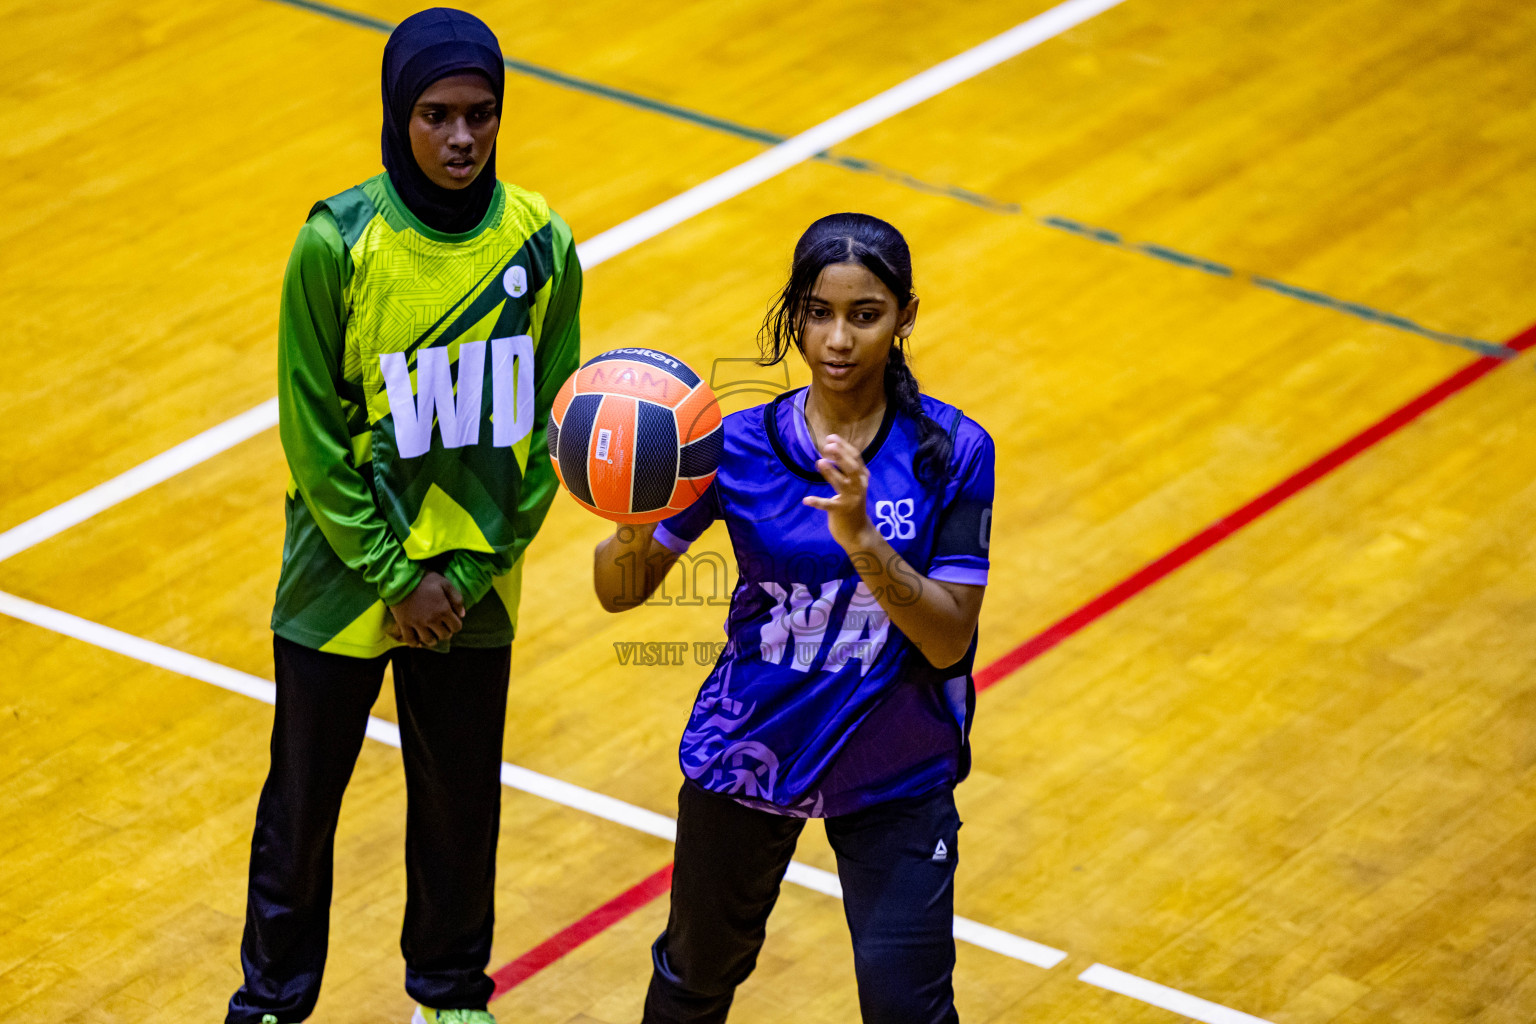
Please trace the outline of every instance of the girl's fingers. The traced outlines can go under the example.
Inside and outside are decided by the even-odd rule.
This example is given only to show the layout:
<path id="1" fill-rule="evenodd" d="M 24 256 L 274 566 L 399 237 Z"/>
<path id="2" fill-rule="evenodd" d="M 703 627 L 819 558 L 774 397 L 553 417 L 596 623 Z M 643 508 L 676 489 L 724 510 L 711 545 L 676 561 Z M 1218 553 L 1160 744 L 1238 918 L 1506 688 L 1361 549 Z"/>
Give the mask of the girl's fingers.
<path id="1" fill-rule="evenodd" d="M 824 457 L 817 462 L 817 467 L 823 477 L 841 494 L 856 497 L 866 494 L 869 484 L 869 473 L 860 460 L 851 464 L 828 457 Z"/>
<path id="2" fill-rule="evenodd" d="M 817 460 L 816 467 L 825 480 L 835 489 L 836 495 L 831 498 L 808 496 L 802 499 L 804 505 L 829 512 L 834 512 L 850 507 L 851 503 L 861 503 L 867 492 L 869 477 L 860 452 L 838 435 L 828 434 L 822 449 L 822 457 Z"/>
<path id="3" fill-rule="evenodd" d="M 830 459 L 822 459 L 817 461 L 817 467 L 823 476 L 839 494 L 855 498 L 862 496 L 867 490 L 869 477 L 867 471 L 861 467 L 851 472 L 839 466 Z"/>
<path id="4" fill-rule="evenodd" d="M 840 494 L 848 488 L 849 478 L 836 464 L 827 459 L 822 459 L 817 462 L 817 469 L 822 475 Z"/>
<path id="5" fill-rule="evenodd" d="M 830 462 L 846 473 L 856 472 L 863 466 L 857 454 L 845 445 L 828 444 L 823 450 L 821 457 Z"/>
<path id="6" fill-rule="evenodd" d="M 821 457 L 840 466 L 844 458 L 844 451 L 841 440 L 836 434 L 829 434 L 821 447 Z"/>
<path id="7" fill-rule="evenodd" d="M 824 449 L 825 457 L 833 461 L 845 472 L 855 474 L 863 469 L 862 453 L 849 442 L 837 435 L 831 434 Z"/>

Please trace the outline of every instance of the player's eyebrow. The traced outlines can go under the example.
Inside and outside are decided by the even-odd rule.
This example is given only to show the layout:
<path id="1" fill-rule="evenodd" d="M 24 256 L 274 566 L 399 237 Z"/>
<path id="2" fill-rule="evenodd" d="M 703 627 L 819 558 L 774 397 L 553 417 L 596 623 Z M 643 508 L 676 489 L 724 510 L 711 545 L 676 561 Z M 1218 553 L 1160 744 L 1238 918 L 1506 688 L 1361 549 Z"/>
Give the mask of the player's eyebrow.
<path id="1" fill-rule="evenodd" d="M 418 101 L 415 105 L 416 110 L 435 110 L 439 111 L 449 109 L 453 104 L 437 101 Z M 475 102 L 467 106 L 472 110 L 485 109 L 494 109 L 496 102 L 493 98 Z"/>
<path id="2" fill-rule="evenodd" d="M 869 295 L 852 300 L 850 304 L 855 306 L 862 305 L 879 305 L 883 304 L 885 300 L 880 296 L 876 295 Z M 832 305 L 831 301 L 817 294 L 811 294 L 807 300 L 809 302 L 819 303 L 823 305 Z"/>

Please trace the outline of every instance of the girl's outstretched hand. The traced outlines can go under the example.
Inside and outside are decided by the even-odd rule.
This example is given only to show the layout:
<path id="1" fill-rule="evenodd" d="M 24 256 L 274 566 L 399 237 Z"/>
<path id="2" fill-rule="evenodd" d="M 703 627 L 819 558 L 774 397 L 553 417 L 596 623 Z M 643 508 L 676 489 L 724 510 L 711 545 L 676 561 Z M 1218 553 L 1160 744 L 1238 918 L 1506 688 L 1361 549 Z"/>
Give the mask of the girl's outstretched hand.
<path id="1" fill-rule="evenodd" d="M 869 474 L 859 451 L 837 434 L 828 434 L 822 448 L 822 456 L 816 463 L 817 469 L 834 489 L 835 495 L 830 498 L 807 496 L 803 498 L 804 505 L 827 511 L 829 531 L 840 546 L 849 551 L 871 547 L 872 537 L 879 538 L 868 516 L 866 502 Z"/>

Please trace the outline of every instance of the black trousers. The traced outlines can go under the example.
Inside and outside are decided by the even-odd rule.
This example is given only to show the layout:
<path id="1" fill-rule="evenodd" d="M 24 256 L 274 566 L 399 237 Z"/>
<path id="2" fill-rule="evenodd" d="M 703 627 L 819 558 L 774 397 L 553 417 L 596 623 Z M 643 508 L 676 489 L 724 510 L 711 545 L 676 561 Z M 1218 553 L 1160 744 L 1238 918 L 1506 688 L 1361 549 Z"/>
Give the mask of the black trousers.
<path id="1" fill-rule="evenodd" d="M 335 833 L 343 794 L 363 741 L 369 712 L 380 690 L 386 663 L 392 663 L 408 795 L 406 835 L 407 899 L 401 945 L 406 962 L 406 990 L 422 1004 L 437 1008 L 484 1009 L 494 985 L 486 974 L 492 936 L 494 869 L 500 810 L 500 766 L 511 648 L 455 648 L 446 653 L 404 649 L 369 660 L 324 653 L 275 636 L 277 699 L 271 746 L 271 768 L 260 797 L 252 843 L 246 924 L 241 949 L 244 983 L 230 1000 L 227 1024 L 255 1024 L 267 1013 L 284 1022 L 304 1020 L 315 1008 L 327 953 Z"/>
<path id="2" fill-rule="evenodd" d="M 836 857 L 853 948 L 862 1019 L 867 1024 L 955 1024 L 959 1019 L 953 1003 L 953 885 L 960 823 L 950 789 L 923 797 L 890 802 L 824 821 Z M 713 1024 L 725 1021 L 736 989 L 754 969 L 767 923 L 805 820 L 760 812 L 686 782 L 679 795 L 678 832 L 669 921 L 652 948 L 653 973 L 645 1004 L 644 1024 Z"/>

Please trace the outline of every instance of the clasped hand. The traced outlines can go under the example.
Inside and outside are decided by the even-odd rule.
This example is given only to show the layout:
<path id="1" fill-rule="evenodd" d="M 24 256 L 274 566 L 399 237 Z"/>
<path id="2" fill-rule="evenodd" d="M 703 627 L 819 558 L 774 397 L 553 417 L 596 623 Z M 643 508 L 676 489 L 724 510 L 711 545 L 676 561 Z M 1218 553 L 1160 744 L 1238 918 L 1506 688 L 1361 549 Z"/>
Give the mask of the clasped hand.
<path id="1" fill-rule="evenodd" d="M 441 574 L 429 570 L 410 594 L 398 604 L 388 606 L 393 618 L 386 626 L 387 634 L 410 647 L 435 647 L 449 639 L 462 628 L 465 611 L 462 596 L 456 587 Z"/>

